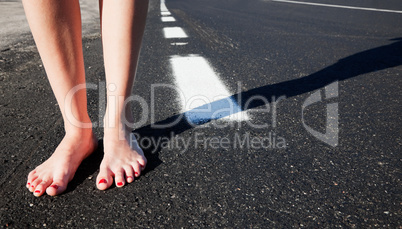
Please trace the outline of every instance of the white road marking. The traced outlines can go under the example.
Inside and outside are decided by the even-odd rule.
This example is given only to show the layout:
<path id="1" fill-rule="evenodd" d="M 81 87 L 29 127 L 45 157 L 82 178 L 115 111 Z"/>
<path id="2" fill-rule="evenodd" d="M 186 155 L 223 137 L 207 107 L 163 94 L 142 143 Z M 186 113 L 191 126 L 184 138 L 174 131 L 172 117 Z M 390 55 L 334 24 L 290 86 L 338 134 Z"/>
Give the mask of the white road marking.
<path id="1" fill-rule="evenodd" d="M 189 43 L 187 42 L 172 42 L 171 45 L 181 46 L 186 45 Z"/>
<path id="2" fill-rule="evenodd" d="M 226 88 L 218 78 L 217 74 L 213 70 L 207 60 L 200 56 L 196 55 L 189 55 L 187 56 L 172 56 L 170 60 L 174 75 L 182 107 L 182 111 L 185 115 L 188 121 L 197 124 L 201 124 L 211 120 L 224 118 L 234 121 L 248 120 L 248 116 L 246 112 L 243 112 L 239 106 L 231 96 L 232 94 Z"/>
<path id="3" fill-rule="evenodd" d="M 180 27 L 164 27 L 163 30 L 165 38 L 169 39 L 174 38 L 186 38 L 188 37 L 184 30 Z"/>
<path id="4" fill-rule="evenodd" d="M 232 97 L 232 95 L 222 83 L 208 62 L 203 57 L 196 55 L 188 55 L 186 56 L 171 56 L 170 61 L 174 75 L 182 107 L 182 111 L 189 122 L 196 124 L 201 124 L 209 121 L 223 118 L 235 121 L 249 120 L 248 113 L 243 111 Z M 187 38 L 188 36 L 182 28 L 178 27 L 165 27 L 163 30 L 165 38 Z M 161 20 L 164 22 L 170 22 L 177 21 L 172 17 L 166 15 L 171 15 L 165 4 L 165 0 L 161 0 Z M 189 42 L 174 42 L 170 45 L 187 45 Z"/>
<path id="5" fill-rule="evenodd" d="M 299 4 L 308 5 L 321 6 L 337 8 L 354 9 L 358 10 L 375 11 L 379 12 L 398 13 L 402 13 L 402 11 L 400 11 L 384 9 L 371 8 L 359 7 L 348 6 L 340 5 L 327 4 L 319 3 L 305 2 L 286 0 L 271 0 L 269 1 L 288 3 Z"/>
<path id="6" fill-rule="evenodd" d="M 165 4 L 165 0 L 161 0 L 160 8 L 161 12 L 168 12 L 168 10 Z"/>
<path id="7" fill-rule="evenodd" d="M 173 17 L 171 16 L 167 16 L 165 17 L 161 17 L 162 22 L 174 22 L 177 20 Z"/>

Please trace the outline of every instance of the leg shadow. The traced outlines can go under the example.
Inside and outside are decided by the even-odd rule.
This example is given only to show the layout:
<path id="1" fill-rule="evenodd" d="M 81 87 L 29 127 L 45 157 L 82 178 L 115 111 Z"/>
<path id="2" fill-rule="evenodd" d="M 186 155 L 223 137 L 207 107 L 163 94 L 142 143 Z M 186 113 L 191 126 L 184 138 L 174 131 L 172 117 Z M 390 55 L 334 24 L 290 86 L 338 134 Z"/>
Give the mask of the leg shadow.
<path id="1" fill-rule="evenodd" d="M 99 140 L 97 149 L 88 157 L 83 161 L 77 170 L 75 175 L 68 185 L 67 189 L 66 190 L 63 194 L 70 192 L 74 190 L 80 185 L 89 177 L 94 175 L 97 170 L 98 170 L 100 165 L 103 158 L 103 140 Z M 94 180 L 97 178 L 93 179 Z"/>
<path id="2" fill-rule="evenodd" d="M 314 91 L 324 87 L 335 81 L 341 81 L 355 77 L 364 74 L 398 66 L 402 64 L 402 38 L 391 39 L 396 42 L 383 46 L 361 52 L 340 60 L 336 63 L 317 72 L 301 78 L 270 85 L 260 87 L 238 93 L 231 96 L 240 106 L 244 111 L 262 106 L 269 102 L 273 102 L 273 98 L 277 98 L 281 96 L 291 97 Z M 197 125 L 188 123 L 183 113 L 168 118 L 164 120 L 142 127 L 134 131 L 140 139 L 151 139 L 170 138 L 194 127 L 212 121 L 212 119 L 197 123 Z M 157 154 L 160 150 L 160 145 L 152 145 L 145 150 L 146 154 L 151 162 L 150 171 L 161 163 Z M 220 103 L 228 98 L 213 102 Z M 266 100 L 258 99 L 252 99 L 262 97 Z"/>
<path id="3" fill-rule="evenodd" d="M 402 64 L 402 38 L 396 38 L 394 43 L 358 53 L 340 60 L 336 63 L 317 72 L 307 76 L 297 79 L 270 85 L 260 87 L 236 94 L 232 96 L 239 104 L 243 110 L 252 109 L 266 104 L 261 100 L 253 100 L 246 106 L 246 102 L 253 97 L 257 96 L 261 96 L 267 99 L 267 101 L 272 102 L 272 96 L 277 98 L 281 96 L 291 97 L 314 91 L 324 87 L 329 84 L 335 81 L 341 81 L 355 77 L 364 74 L 398 66 Z"/>

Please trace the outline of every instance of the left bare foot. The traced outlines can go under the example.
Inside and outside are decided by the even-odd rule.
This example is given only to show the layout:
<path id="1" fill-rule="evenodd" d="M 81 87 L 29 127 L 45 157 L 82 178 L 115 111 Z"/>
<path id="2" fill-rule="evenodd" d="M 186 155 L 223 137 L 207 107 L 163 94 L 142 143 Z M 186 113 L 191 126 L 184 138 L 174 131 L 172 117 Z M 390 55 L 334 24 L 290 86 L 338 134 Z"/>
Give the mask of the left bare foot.
<path id="1" fill-rule="evenodd" d="M 134 137 L 130 131 L 117 128 L 105 128 L 104 139 L 104 157 L 100 166 L 100 171 L 96 181 L 98 189 L 103 190 L 109 188 L 112 184 L 114 179 L 117 187 L 121 187 L 128 183 L 133 182 L 135 178 L 140 176 L 142 170 L 145 168 L 147 161 L 142 150 L 138 145 Z"/>

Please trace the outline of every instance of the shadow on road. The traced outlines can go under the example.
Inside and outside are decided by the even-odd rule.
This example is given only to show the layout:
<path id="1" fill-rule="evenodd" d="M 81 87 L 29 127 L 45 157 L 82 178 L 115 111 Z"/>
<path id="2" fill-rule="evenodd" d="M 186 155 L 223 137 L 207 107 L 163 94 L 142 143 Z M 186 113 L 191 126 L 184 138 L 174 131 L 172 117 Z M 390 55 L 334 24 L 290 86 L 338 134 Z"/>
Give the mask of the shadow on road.
<path id="1" fill-rule="evenodd" d="M 87 158 L 83 161 L 79 167 L 76 172 L 76 174 L 73 179 L 68 185 L 67 190 L 62 194 L 65 194 L 74 190 L 85 181 L 88 177 L 93 176 L 94 176 L 95 172 L 99 169 L 99 166 L 103 158 L 103 140 L 99 140 L 98 143 L 98 148 Z M 93 177 L 94 183 L 97 177 Z"/>
<path id="2" fill-rule="evenodd" d="M 240 104 L 243 110 L 250 109 L 265 105 L 262 100 L 256 100 L 245 107 L 245 102 L 252 97 L 257 95 L 265 97 L 270 103 L 273 96 L 277 98 L 283 95 L 287 97 L 291 97 L 314 91 L 324 87 L 329 84 L 335 81 L 341 81 L 364 74 L 398 66 L 402 64 L 402 38 L 394 38 L 395 42 L 389 45 L 383 46 L 358 53 L 340 60 L 336 63 L 317 72 L 307 76 L 297 79 L 279 83 L 272 85 L 268 85 L 246 91 L 232 96 L 235 100 L 240 97 L 242 99 Z"/>

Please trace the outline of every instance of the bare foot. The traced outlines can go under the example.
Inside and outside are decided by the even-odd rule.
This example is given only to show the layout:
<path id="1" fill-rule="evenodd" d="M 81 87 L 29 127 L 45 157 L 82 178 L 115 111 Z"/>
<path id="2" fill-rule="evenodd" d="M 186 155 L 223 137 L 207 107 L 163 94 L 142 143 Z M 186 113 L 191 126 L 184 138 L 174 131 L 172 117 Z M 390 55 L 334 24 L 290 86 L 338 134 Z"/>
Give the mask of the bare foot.
<path id="1" fill-rule="evenodd" d="M 28 174 L 27 188 L 37 196 L 41 196 L 46 192 L 48 195 L 55 196 L 65 191 L 69 182 L 73 179 L 75 173 L 82 161 L 96 149 L 97 145 L 97 140 L 91 129 L 89 129 L 83 133 L 66 135 L 60 143 L 51 157 Z"/>
<path id="2" fill-rule="evenodd" d="M 97 187 L 101 190 L 105 190 L 111 186 L 114 178 L 116 186 L 121 187 L 128 183 L 133 182 L 135 178 L 140 176 L 141 172 L 145 167 L 147 161 L 142 150 L 138 145 L 136 140 L 129 130 L 122 130 L 105 128 L 104 141 L 104 157 L 100 166 L 100 171 L 97 180 Z"/>

